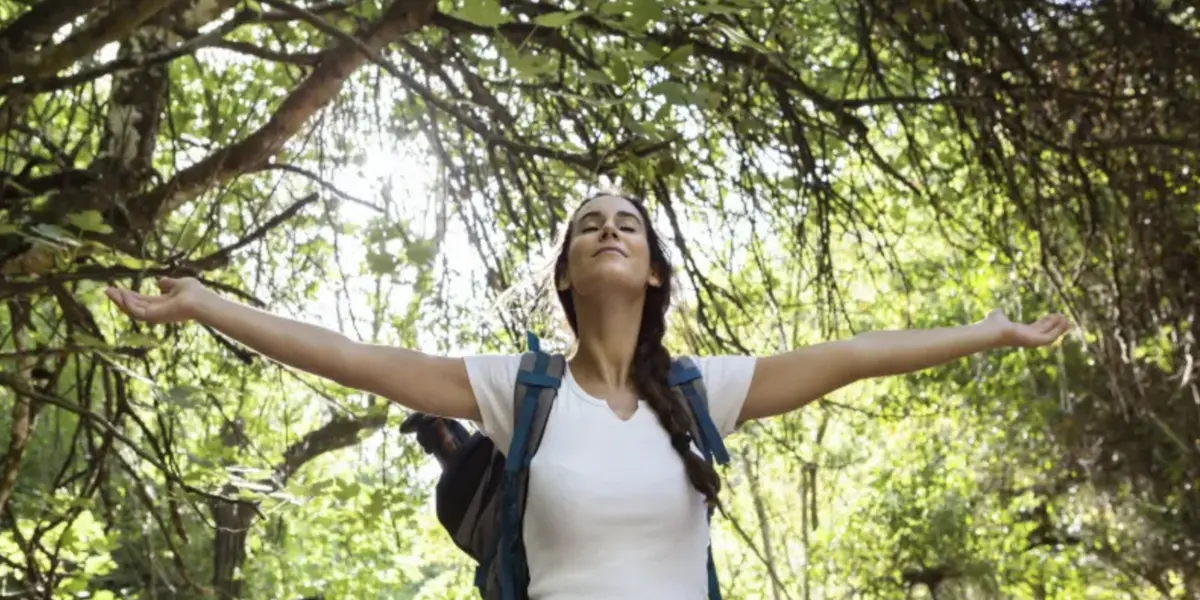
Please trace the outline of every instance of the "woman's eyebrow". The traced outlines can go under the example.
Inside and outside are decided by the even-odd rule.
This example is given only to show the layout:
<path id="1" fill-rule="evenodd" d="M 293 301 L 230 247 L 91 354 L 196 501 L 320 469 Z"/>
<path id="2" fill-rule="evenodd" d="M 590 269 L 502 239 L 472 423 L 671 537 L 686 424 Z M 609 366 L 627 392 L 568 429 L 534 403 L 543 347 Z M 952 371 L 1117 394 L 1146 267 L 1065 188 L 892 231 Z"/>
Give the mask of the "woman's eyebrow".
<path id="1" fill-rule="evenodd" d="M 586 221 L 604 217 L 603 216 L 600 210 L 592 210 L 576 218 L 575 224 L 580 224 Z M 635 221 L 640 225 L 641 223 L 641 219 L 639 215 L 633 212 L 622 210 L 617 212 L 617 219 L 631 219 Z"/>

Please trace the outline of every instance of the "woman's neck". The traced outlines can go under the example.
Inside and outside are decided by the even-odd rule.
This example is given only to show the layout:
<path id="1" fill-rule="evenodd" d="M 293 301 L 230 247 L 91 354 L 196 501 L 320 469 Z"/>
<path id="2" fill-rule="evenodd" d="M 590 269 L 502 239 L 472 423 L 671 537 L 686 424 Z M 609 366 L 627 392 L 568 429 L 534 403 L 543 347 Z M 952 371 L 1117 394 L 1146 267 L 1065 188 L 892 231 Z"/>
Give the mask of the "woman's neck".
<path id="1" fill-rule="evenodd" d="M 608 299 L 590 302 L 583 298 L 575 297 L 578 349 L 570 364 L 577 377 L 614 389 L 627 389 L 632 386 L 629 376 L 637 344 L 644 303 L 644 298 L 631 302 L 621 302 Z"/>

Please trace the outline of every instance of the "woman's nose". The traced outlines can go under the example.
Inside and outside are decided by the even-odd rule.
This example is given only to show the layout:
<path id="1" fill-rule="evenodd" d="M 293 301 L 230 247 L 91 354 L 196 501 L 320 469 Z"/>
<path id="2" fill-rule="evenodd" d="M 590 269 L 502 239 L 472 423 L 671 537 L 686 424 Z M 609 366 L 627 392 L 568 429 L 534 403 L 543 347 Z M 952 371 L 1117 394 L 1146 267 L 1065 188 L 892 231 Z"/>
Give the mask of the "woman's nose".
<path id="1" fill-rule="evenodd" d="M 604 239 L 610 237 L 617 238 L 617 229 L 613 223 L 609 222 L 604 224 L 601 229 L 601 238 Z"/>

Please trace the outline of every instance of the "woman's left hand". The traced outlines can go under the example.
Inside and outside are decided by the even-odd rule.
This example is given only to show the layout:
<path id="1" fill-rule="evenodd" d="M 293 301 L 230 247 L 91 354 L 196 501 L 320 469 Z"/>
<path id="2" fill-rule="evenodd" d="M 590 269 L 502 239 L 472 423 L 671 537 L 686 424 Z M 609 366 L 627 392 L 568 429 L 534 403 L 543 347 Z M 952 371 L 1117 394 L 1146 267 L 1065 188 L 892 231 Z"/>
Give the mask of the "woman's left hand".
<path id="1" fill-rule="evenodd" d="M 1070 329 L 1071 323 L 1064 315 L 1054 314 L 1046 316 L 1032 323 L 1013 323 L 1001 310 L 994 310 L 982 321 L 985 325 L 998 328 L 1000 346 L 1007 347 L 1035 348 L 1049 345 L 1057 340 Z"/>

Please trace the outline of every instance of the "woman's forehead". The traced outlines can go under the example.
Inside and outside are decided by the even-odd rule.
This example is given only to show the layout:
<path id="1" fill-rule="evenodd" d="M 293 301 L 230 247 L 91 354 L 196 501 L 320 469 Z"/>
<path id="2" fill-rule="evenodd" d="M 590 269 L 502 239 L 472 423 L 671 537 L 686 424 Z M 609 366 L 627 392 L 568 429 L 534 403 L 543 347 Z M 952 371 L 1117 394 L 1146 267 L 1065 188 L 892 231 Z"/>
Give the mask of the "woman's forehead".
<path id="1" fill-rule="evenodd" d="M 601 195 L 590 199 L 583 203 L 576 212 L 575 222 L 592 215 L 602 216 L 606 217 L 618 213 L 630 214 L 640 221 L 640 214 L 633 202 L 626 198 L 614 195 Z"/>

